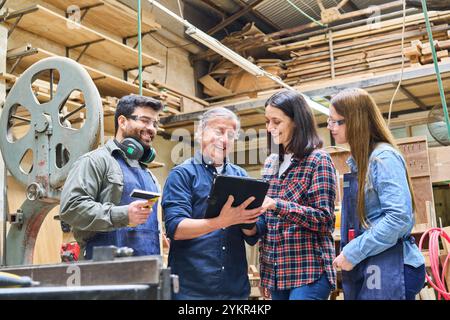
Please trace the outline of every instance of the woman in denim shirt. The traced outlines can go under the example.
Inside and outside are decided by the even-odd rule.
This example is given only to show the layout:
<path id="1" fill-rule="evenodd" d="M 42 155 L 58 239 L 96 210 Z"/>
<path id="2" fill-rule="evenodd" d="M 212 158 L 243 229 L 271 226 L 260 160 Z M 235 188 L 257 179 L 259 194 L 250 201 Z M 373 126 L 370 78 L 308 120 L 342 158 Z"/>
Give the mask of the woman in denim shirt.
<path id="1" fill-rule="evenodd" d="M 414 224 L 414 206 L 411 185 L 404 159 L 396 147 L 394 140 L 374 100 L 364 89 L 346 89 L 335 96 L 331 102 L 328 128 L 338 144 L 349 143 L 352 155 L 347 162 L 353 174 L 355 203 L 349 206 L 346 212 L 355 211 L 355 236 L 346 230 L 341 233 L 343 249 L 333 263 L 335 267 L 343 269 L 343 284 L 345 299 L 402 299 L 413 300 L 424 284 L 425 276 L 424 259 L 410 234 Z"/>

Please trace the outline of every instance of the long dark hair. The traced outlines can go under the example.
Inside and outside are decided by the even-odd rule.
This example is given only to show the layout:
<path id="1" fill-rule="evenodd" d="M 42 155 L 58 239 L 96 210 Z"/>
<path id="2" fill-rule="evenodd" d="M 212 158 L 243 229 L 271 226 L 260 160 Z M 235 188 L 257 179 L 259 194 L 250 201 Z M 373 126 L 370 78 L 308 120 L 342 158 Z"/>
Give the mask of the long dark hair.
<path id="1" fill-rule="evenodd" d="M 308 155 L 314 150 L 322 147 L 323 143 L 317 132 L 315 119 L 311 110 L 306 101 L 300 93 L 292 90 L 284 90 L 273 95 L 265 102 L 265 107 L 270 106 L 280 109 L 286 115 L 293 120 L 294 124 L 293 136 L 285 151 L 282 145 L 279 146 L 279 153 L 281 157 L 286 151 L 292 152 L 296 158 L 301 159 Z M 269 153 L 272 153 L 274 144 L 270 132 L 267 132 L 268 149 Z"/>

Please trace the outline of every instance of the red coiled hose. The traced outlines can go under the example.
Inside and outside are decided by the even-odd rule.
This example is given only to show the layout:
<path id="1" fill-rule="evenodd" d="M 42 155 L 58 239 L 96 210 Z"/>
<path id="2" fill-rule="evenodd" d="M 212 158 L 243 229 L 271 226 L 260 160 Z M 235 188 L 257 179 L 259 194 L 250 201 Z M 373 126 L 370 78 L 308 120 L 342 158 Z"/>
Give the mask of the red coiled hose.
<path id="1" fill-rule="evenodd" d="M 447 241 L 450 245 L 450 237 L 443 229 L 439 228 L 432 228 L 425 232 L 422 236 L 419 243 L 419 250 L 422 250 L 422 244 L 424 239 L 429 235 L 429 254 L 432 277 L 429 277 L 427 273 L 425 275 L 428 282 L 434 289 L 438 291 L 438 299 L 440 300 L 442 296 L 446 300 L 450 300 L 450 294 L 447 290 L 445 284 L 445 272 L 447 269 L 448 263 L 450 259 L 450 252 L 448 253 L 442 268 L 442 272 L 441 276 L 439 267 L 440 263 L 439 258 L 439 237 L 441 237 L 443 241 Z"/>

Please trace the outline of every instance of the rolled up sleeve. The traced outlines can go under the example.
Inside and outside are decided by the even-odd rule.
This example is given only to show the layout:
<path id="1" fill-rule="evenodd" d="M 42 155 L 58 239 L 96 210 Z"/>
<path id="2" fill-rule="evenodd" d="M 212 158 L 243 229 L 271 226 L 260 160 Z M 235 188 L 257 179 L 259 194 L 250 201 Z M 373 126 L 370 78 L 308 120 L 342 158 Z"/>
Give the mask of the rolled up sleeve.
<path id="1" fill-rule="evenodd" d="M 164 219 L 167 235 L 172 240 L 174 240 L 174 236 L 178 226 L 181 221 L 187 218 L 192 218 L 192 195 L 191 186 L 189 182 L 190 181 L 187 173 L 180 169 L 175 168 L 169 175 L 167 179 L 163 190 L 162 203 L 161 202 L 164 214 Z"/>

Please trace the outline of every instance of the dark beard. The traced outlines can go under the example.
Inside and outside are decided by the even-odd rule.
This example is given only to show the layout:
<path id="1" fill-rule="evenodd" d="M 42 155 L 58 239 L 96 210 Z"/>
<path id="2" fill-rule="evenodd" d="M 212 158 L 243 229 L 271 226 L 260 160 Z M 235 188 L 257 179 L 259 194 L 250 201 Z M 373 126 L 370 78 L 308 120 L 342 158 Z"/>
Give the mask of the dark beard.
<path id="1" fill-rule="evenodd" d="M 151 147 L 150 146 L 143 142 L 140 137 L 139 133 L 133 132 L 132 133 L 126 134 L 125 133 L 124 138 L 132 138 L 136 140 L 143 146 L 145 150 L 147 150 Z"/>

